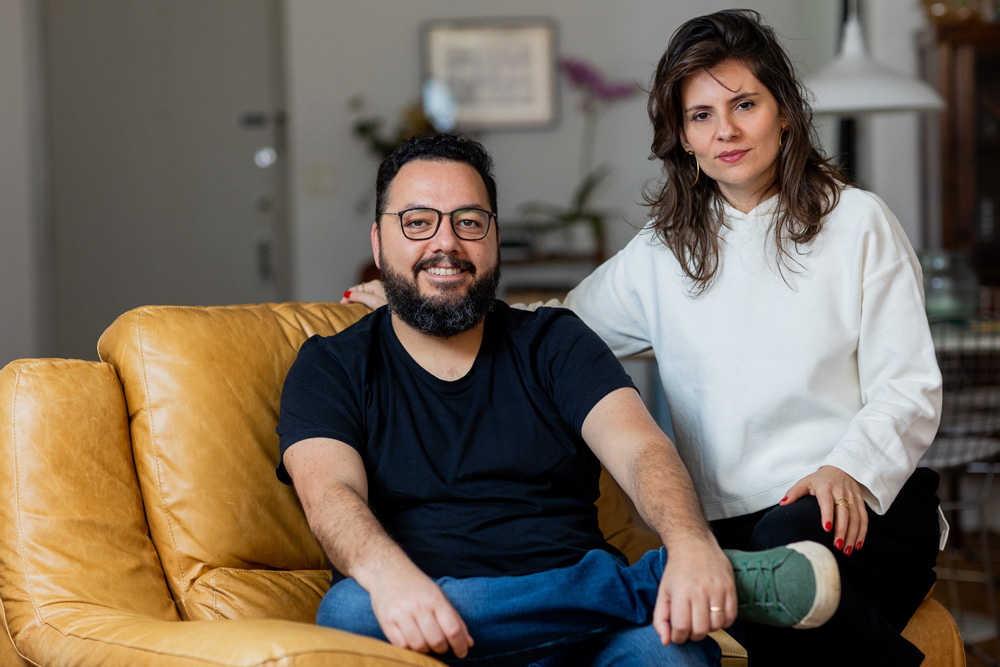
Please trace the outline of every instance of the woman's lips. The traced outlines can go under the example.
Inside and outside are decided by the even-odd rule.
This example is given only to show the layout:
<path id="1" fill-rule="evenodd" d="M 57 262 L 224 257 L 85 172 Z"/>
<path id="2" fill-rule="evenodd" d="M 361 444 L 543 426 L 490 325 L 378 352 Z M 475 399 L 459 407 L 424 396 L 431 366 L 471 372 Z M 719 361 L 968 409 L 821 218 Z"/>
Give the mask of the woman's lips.
<path id="1" fill-rule="evenodd" d="M 736 151 L 727 151 L 718 155 L 718 159 L 726 163 L 734 163 L 741 159 L 750 150 L 740 150 Z"/>

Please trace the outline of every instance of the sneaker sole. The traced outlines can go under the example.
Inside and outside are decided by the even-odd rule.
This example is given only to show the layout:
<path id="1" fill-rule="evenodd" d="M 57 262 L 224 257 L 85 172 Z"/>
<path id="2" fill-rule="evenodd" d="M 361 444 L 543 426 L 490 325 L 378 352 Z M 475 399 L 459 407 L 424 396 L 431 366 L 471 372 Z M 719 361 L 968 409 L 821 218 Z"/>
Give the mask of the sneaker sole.
<path id="1" fill-rule="evenodd" d="M 828 621 L 836 611 L 840 601 L 841 585 L 839 571 L 835 557 L 827 548 L 818 543 L 810 541 L 802 541 L 786 545 L 787 547 L 805 556 L 813 568 L 815 579 L 816 594 L 812 606 L 805 616 L 793 627 L 797 629 L 809 629 L 819 627 Z"/>

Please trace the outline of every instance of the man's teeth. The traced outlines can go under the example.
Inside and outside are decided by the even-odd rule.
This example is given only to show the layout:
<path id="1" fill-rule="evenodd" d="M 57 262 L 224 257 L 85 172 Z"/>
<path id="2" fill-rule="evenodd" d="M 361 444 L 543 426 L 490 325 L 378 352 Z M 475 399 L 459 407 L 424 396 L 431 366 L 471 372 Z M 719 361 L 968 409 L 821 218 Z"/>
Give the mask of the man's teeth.
<path id="1" fill-rule="evenodd" d="M 455 268 L 444 268 L 432 267 L 427 269 L 428 272 L 434 275 L 445 276 L 450 276 L 459 274 L 462 270 Z"/>

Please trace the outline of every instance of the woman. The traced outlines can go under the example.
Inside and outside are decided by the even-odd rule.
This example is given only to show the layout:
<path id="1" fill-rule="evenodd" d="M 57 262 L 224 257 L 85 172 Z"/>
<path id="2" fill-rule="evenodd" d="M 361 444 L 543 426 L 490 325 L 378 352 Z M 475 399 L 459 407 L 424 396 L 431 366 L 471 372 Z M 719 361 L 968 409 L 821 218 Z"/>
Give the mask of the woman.
<path id="1" fill-rule="evenodd" d="M 832 664 L 919 665 L 923 656 L 899 634 L 931 587 L 940 534 L 935 472 L 914 467 L 933 438 L 939 418 L 940 377 L 923 308 L 919 264 L 895 217 L 877 196 L 845 185 L 846 178 L 817 151 L 810 111 L 789 60 L 772 30 L 751 10 L 728 10 L 691 20 L 677 30 L 657 67 L 647 108 L 655 131 L 651 151 L 664 165 L 663 183 L 646 191 L 654 219 L 627 246 L 574 289 L 564 301 L 621 356 L 654 349 L 680 450 L 721 547 L 757 550 L 808 538 L 826 544 L 836 555 L 843 583 L 842 602 L 832 621 L 815 630 L 785 630 L 747 624 L 731 631 L 746 647 L 754 665 Z M 369 299 L 355 293 L 348 300 Z"/>

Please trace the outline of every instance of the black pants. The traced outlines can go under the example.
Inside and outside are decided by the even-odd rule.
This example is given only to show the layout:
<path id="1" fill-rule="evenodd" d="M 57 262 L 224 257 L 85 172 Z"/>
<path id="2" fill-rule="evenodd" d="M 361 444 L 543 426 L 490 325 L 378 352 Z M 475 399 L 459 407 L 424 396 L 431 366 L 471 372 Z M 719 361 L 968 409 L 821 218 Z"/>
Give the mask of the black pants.
<path id="1" fill-rule="evenodd" d="M 812 540 L 828 546 L 836 557 L 842 579 L 842 599 L 834 616 L 822 627 L 809 630 L 780 629 L 751 623 L 737 623 L 729 632 L 747 649 L 751 667 L 826 665 L 918 666 L 924 655 L 900 634 L 934 582 L 939 539 L 937 473 L 925 467 L 916 470 L 885 514 L 880 516 L 868 508 L 869 528 L 862 548 L 847 556 L 833 548 L 833 534 L 822 530 L 818 502 L 810 495 L 790 505 L 773 507 L 753 514 L 710 522 L 713 530 L 723 549 L 762 550 L 801 540 Z"/>

